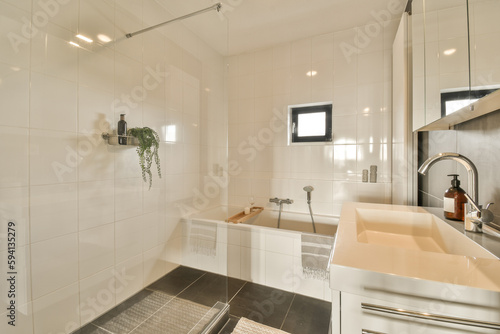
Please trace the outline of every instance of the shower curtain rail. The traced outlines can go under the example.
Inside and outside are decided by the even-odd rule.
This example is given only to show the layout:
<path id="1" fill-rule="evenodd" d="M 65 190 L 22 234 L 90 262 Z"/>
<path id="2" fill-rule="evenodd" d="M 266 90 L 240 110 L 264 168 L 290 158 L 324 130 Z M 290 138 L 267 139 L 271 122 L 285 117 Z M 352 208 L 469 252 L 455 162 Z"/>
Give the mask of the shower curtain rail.
<path id="1" fill-rule="evenodd" d="M 144 29 L 131 33 L 124 35 L 128 38 L 130 38 L 134 36 L 151 30 L 170 23 L 177 21 L 183 20 L 190 17 L 207 12 L 211 10 L 217 10 L 219 13 L 222 7 L 222 3 L 218 3 L 216 4 L 211 6 L 207 8 L 179 17 L 173 19 L 153 26 Z"/>

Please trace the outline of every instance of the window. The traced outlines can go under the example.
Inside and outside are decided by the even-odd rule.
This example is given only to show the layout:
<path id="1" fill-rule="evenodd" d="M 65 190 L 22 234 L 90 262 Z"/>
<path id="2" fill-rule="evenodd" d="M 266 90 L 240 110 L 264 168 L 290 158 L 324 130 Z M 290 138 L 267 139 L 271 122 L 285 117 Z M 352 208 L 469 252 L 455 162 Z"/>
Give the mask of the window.
<path id="1" fill-rule="evenodd" d="M 332 104 L 322 104 L 314 104 L 295 106 L 289 106 L 289 108 L 291 143 L 312 142 L 332 142 Z"/>

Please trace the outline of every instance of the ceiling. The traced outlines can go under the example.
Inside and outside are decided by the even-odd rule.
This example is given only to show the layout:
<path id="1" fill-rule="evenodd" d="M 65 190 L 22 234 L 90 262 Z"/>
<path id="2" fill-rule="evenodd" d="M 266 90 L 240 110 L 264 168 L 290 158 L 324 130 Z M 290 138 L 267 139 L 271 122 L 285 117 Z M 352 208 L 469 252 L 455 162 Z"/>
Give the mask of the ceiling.
<path id="1" fill-rule="evenodd" d="M 339 31 L 364 25 L 371 21 L 376 22 L 376 13 L 383 11 L 393 19 L 399 19 L 408 0 L 216 0 L 155 0 L 176 16 L 184 15 L 210 6 L 218 2 L 222 2 L 222 14 L 215 12 L 202 14 L 183 21 L 190 29 L 220 53 L 226 55 L 232 55 L 263 48 L 278 44 L 335 31 Z M 390 4 L 397 5 L 397 11 L 392 10 L 395 14 L 389 12 Z"/>

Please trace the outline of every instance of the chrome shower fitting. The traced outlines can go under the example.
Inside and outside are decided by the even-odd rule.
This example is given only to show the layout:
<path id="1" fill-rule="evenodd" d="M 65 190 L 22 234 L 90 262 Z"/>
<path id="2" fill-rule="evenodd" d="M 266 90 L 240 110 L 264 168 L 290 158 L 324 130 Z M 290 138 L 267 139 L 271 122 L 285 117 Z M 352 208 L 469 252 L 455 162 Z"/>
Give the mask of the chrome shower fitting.
<path id="1" fill-rule="evenodd" d="M 310 204 L 311 200 L 311 192 L 315 189 L 311 186 L 306 186 L 302 189 L 307 192 L 307 203 Z"/>
<path id="2" fill-rule="evenodd" d="M 310 214 L 314 233 L 316 233 L 316 229 L 311 206 L 311 192 L 315 189 L 311 186 L 306 186 L 302 189 L 307 192 L 307 202 L 309 209 Z"/>

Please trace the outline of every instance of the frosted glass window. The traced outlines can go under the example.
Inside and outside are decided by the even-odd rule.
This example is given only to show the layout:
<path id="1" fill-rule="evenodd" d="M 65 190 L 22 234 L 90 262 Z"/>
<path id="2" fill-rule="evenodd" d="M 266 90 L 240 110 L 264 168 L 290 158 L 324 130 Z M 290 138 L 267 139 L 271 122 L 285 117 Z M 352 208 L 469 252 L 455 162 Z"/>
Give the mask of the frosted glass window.
<path id="1" fill-rule="evenodd" d="M 317 113 L 298 114 L 298 123 L 297 134 L 299 137 L 314 136 L 324 136 L 326 131 L 325 127 L 326 123 L 326 112 L 315 112 Z"/>

